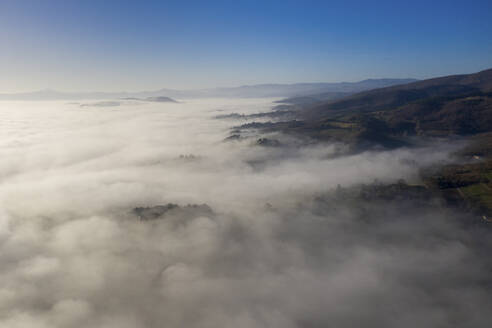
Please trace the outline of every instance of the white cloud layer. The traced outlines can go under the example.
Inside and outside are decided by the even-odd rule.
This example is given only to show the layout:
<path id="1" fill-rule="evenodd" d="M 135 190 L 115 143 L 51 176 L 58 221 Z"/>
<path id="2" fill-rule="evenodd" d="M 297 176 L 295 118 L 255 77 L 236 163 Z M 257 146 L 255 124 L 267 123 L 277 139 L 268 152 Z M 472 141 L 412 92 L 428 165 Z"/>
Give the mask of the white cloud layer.
<path id="1" fill-rule="evenodd" d="M 456 213 L 438 206 L 409 210 L 405 203 L 359 205 L 371 215 L 364 219 L 359 208 L 348 202 L 333 203 L 322 197 L 339 184 L 345 187 L 375 181 L 391 182 L 401 178 L 417 182 L 419 166 L 447 160 L 452 147 L 441 145 L 428 148 L 373 152 L 333 158 L 335 146 L 315 146 L 301 149 L 251 147 L 251 141 L 222 142 L 232 122 L 212 119 L 217 113 L 266 111 L 271 104 L 265 100 L 239 100 L 207 99 L 178 104 L 125 104 L 113 107 L 85 107 L 59 102 L 0 102 L 0 326 L 5 327 L 284 327 L 488 327 L 491 320 L 490 268 L 489 252 L 492 241 L 486 230 L 461 227 Z M 149 223 L 140 221 L 131 212 L 134 207 L 166 204 L 208 204 L 216 214 L 185 217 L 175 214 Z"/>

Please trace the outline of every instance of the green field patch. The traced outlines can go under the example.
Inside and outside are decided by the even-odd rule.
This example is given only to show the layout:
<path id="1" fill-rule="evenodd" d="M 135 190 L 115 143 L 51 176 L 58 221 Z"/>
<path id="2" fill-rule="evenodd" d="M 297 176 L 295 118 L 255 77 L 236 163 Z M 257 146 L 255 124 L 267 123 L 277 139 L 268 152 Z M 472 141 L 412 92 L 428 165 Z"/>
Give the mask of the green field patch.
<path id="1" fill-rule="evenodd" d="M 475 184 L 465 187 L 461 188 L 461 190 L 467 198 L 476 203 L 480 206 L 486 208 L 492 212 L 492 191 L 483 184 Z"/>

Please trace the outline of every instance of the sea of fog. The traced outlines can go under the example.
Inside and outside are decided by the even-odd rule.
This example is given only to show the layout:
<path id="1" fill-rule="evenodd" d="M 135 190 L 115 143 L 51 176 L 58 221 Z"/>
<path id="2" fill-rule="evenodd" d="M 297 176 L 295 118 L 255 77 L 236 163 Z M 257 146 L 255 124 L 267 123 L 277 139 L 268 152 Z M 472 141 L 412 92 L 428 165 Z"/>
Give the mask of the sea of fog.
<path id="1" fill-rule="evenodd" d="M 56 102 L 0 102 L 0 327 L 99 327 L 103 328 L 188 327 L 488 327 L 492 319 L 491 266 L 488 254 L 492 241 L 484 231 L 463 228 L 456 212 L 437 205 L 423 209 L 411 209 L 403 203 L 363 204 L 364 212 L 348 203 L 324 201 L 324 195 L 332 193 L 339 185 L 345 188 L 371 182 L 392 183 L 402 178 L 416 184 L 420 167 L 449 160 L 453 145 L 442 144 L 420 148 L 341 155 L 344 145 L 331 144 L 294 147 L 261 147 L 255 144 L 256 137 L 224 142 L 232 127 L 249 121 L 214 119 L 218 115 L 233 113 L 249 114 L 269 111 L 274 99 L 197 99 L 179 103 L 159 103 L 128 101 L 101 103 L 91 100 L 78 103 Z M 141 221 L 134 213 L 133 208 L 170 204 L 207 204 L 213 212 L 188 216 L 170 214 L 158 220 Z"/>

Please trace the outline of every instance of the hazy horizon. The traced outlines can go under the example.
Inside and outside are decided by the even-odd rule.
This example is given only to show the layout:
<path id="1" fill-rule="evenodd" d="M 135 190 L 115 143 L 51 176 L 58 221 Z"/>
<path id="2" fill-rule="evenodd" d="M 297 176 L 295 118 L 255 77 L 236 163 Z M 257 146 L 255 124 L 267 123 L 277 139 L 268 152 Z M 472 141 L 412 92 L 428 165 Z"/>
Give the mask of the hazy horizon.
<path id="1" fill-rule="evenodd" d="M 309 81 L 278 83 L 274 82 L 268 83 L 229 85 L 221 85 L 209 88 L 169 88 L 165 87 L 152 89 L 124 90 L 106 91 L 108 90 L 73 90 L 69 91 L 65 89 L 59 89 L 47 87 L 39 89 L 14 92 L 0 92 L 0 94 L 18 94 L 36 92 L 49 92 L 72 93 L 127 93 L 131 94 L 134 93 L 149 92 L 165 90 L 180 91 L 197 91 L 204 90 L 223 89 L 247 87 L 260 86 L 290 85 L 307 84 L 330 84 L 357 83 L 372 80 L 413 80 L 417 81 L 419 80 L 412 77 L 403 77 L 399 78 L 387 77 L 381 77 L 379 78 L 369 78 L 360 80 L 348 81 Z"/>

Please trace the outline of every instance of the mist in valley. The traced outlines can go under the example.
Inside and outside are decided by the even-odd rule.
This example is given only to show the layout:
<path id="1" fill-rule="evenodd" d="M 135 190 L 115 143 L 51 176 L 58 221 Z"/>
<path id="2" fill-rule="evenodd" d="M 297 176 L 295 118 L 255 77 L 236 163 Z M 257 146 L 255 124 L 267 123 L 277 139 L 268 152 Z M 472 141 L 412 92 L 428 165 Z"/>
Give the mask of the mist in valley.
<path id="1" fill-rule="evenodd" d="M 445 207 L 439 199 L 417 200 L 426 204 L 417 206 L 415 200 L 399 199 L 383 202 L 358 197 L 361 186 L 376 183 L 396 184 L 402 178 L 410 184 L 419 184 L 419 170 L 431 164 L 452 162 L 458 144 L 434 143 L 419 147 L 351 153 L 341 144 L 300 144 L 291 136 L 274 135 L 283 142 L 280 147 L 261 147 L 255 142 L 259 136 L 224 142 L 234 125 L 245 124 L 244 120 L 221 120 L 214 117 L 231 113 L 250 114 L 269 111 L 275 99 L 208 99 L 190 99 L 181 103 L 157 103 L 122 100 L 106 106 L 92 100 L 76 103 L 61 101 L 5 101 L 0 103 L 0 280 L 0 327 L 283 327 L 487 327 L 492 319 L 490 285 L 491 262 L 489 253 L 492 242 L 488 231 L 469 223 L 468 214 Z M 160 216 L 142 217 L 143 210 L 170 204 Z"/>

